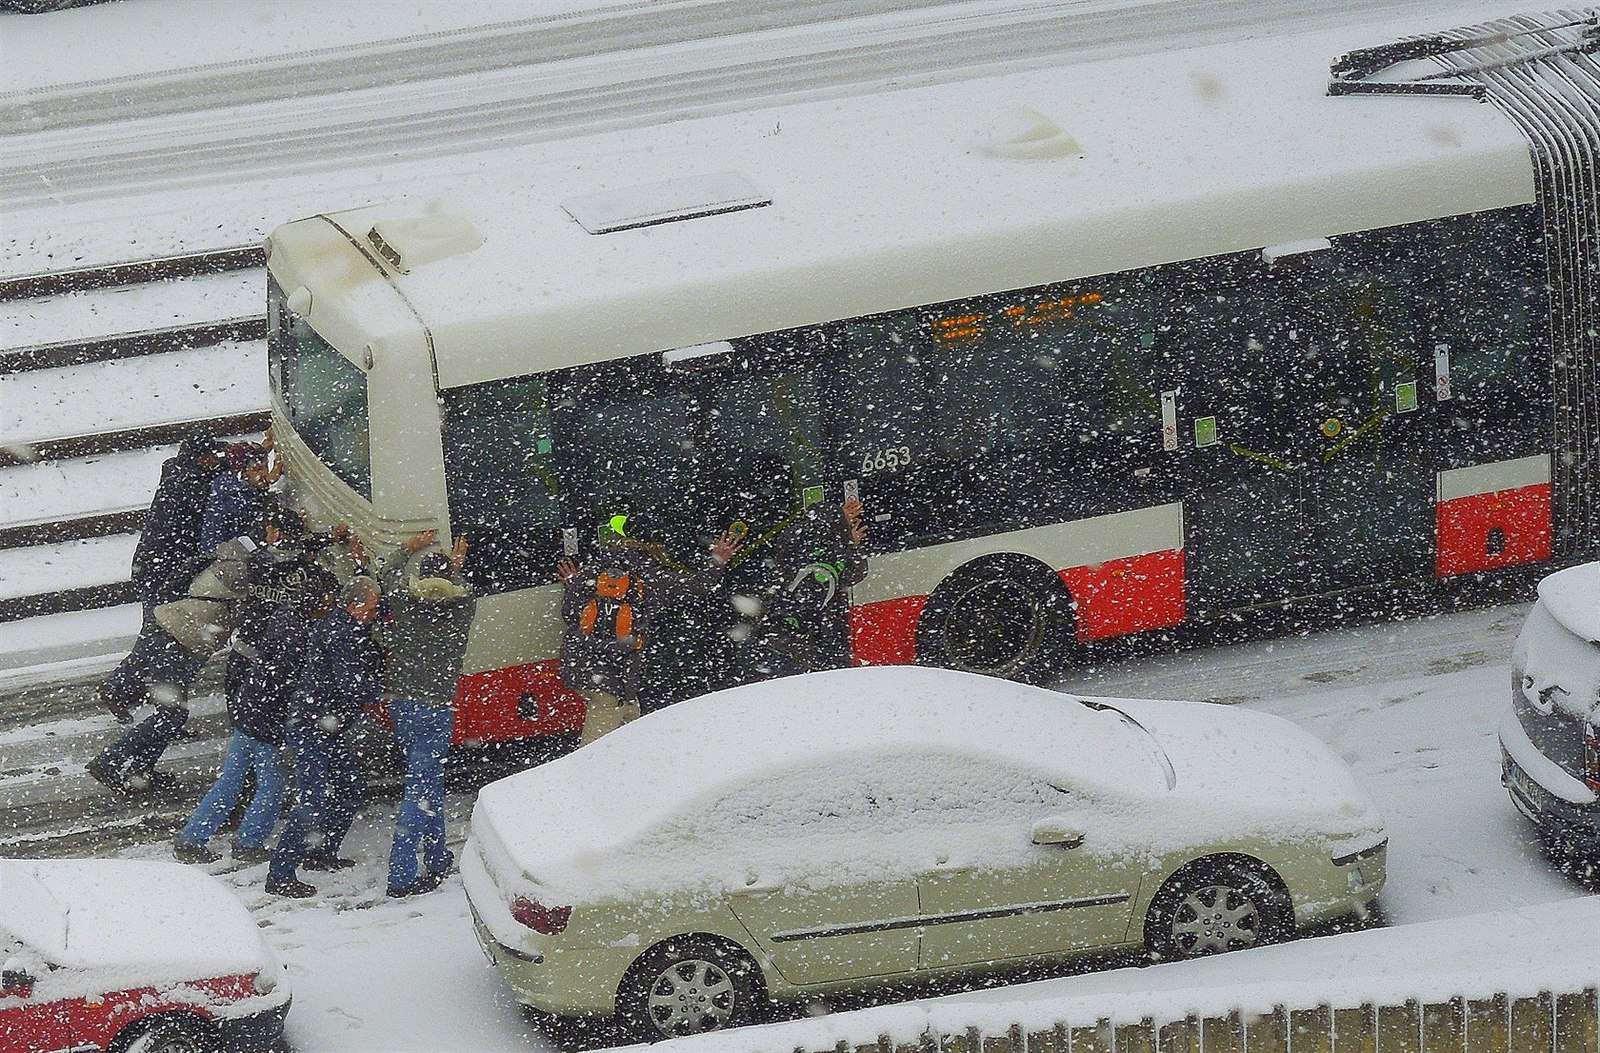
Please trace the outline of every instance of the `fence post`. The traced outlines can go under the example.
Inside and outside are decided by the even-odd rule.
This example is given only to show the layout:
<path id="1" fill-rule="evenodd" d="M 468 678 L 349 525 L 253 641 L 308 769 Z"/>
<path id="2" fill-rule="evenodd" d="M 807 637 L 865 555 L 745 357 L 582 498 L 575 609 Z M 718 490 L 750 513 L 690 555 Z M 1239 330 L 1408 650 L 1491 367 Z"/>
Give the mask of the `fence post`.
<path id="1" fill-rule="evenodd" d="M 1371 1004 L 1365 1004 L 1358 1006 L 1333 1010 L 1334 1047 L 1337 1053 L 1376 1053 L 1377 1043 L 1376 1010 Z"/>
<path id="2" fill-rule="evenodd" d="M 1069 1053 L 1069 1041 L 1066 1026 L 1058 1022 L 1052 1029 L 1028 1033 L 1026 1047 L 1027 1053 Z"/>
<path id="3" fill-rule="evenodd" d="M 1118 1026 L 1114 1033 L 1115 1053 L 1156 1053 L 1156 1029 L 1152 1019 L 1146 1018 L 1138 1023 Z"/>
<path id="4" fill-rule="evenodd" d="M 1091 1027 L 1077 1027 L 1070 1029 L 1070 1053 L 1113 1053 L 1113 1028 L 1108 1020 L 1103 1019 Z"/>
<path id="5" fill-rule="evenodd" d="M 1558 996 L 1555 1005 L 1554 1023 L 1555 1027 L 1555 1048 L 1558 1053 L 1593 1053 L 1600 1048 L 1600 1006 L 1597 1002 L 1597 989 L 1591 988 L 1583 992 Z"/>
<path id="6" fill-rule="evenodd" d="M 1475 1053 L 1509 1053 L 1508 1001 L 1504 995 L 1496 995 L 1490 998 L 1470 1000 L 1466 1002 L 1465 1023 L 1465 1047 Z"/>
<path id="7" fill-rule="evenodd" d="M 1378 1039 L 1378 1053 L 1420 1053 L 1420 1009 L 1416 1000 L 1409 1000 L 1401 1006 L 1381 1006 L 1377 1007 Z"/>
<path id="8" fill-rule="evenodd" d="M 1288 1024 L 1288 1015 L 1283 1006 L 1276 1006 L 1269 1015 L 1253 1015 L 1245 1021 L 1246 1048 L 1250 1053 L 1289 1053 Z"/>
<path id="9" fill-rule="evenodd" d="M 1245 1028 L 1242 1015 L 1236 1008 L 1225 1017 L 1205 1017 L 1200 1021 L 1201 1033 L 1201 1049 L 1206 1053 L 1245 1053 Z"/>
<path id="10" fill-rule="evenodd" d="M 1290 1033 L 1290 1046 L 1294 1053 L 1332 1053 L 1333 1045 L 1331 1009 L 1328 1005 L 1313 1008 L 1292 1010 L 1289 1015 Z"/>
<path id="11" fill-rule="evenodd" d="M 1447 1002 L 1425 1005 L 1422 1010 L 1421 1042 L 1424 1053 L 1464 1053 L 1465 1030 L 1462 998 L 1456 997 Z"/>
<path id="12" fill-rule="evenodd" d="M 1517 999 L 1511 1002 L 1509 1018 L 1509 1050 L 1513 1053 L 1551 1053 L 1553 1046 L 1553 999 L 1548 992 L 1539 995 Z"/>

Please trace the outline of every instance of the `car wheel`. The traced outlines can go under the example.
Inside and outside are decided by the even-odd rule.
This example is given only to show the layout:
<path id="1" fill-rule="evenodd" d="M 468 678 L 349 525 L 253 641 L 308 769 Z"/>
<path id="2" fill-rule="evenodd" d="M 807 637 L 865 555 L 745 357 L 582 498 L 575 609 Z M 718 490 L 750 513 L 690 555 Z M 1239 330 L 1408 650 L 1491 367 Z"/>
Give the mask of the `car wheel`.
<path id="1" fill-rule="evenodd" d="M 122 1033 L 112 1047 L 113 1053 L 205 1053 L 213 1047 L 204 1024 L 196 1020 L 171 1015 L 157 1017 L 137 1023 Z"/>
<path id="2" fill-rule="evenodd" d="M 919 623 L 919 652 L 929 663 L 959 670 L 1031 682 L 1042 682 L 1063 665 L 1077 635 L 1071 598 L 1058 576 L 1042 563 L 1027 557 L 999 556 L 971 562 L 956 571 L 936 588 Z"/>
<path id="3" fill-rule="evenodd" d="M 645 1042 L 704 1033 L 752 1023 L 764 999 L 758 966 L 743 950 L 722 941 L 706 937 L 688 936 L 668 940 L 652 948 L 637 960 L 619 990 L 619 1015 L 635 1037 Z"/>
<path id="4" fill-rule="evenodd" d="M 1153 900 L 1146 923 L 1146 948 L 1159 960 L 1188 959 L 1275 942 L 1287 935 L 1292 927 L 1292 909 L 1282 892 L 1265 876 L 1254 868 L 1238 864 L 1208 862 L 1182 870 L 1169 879 Z"/>

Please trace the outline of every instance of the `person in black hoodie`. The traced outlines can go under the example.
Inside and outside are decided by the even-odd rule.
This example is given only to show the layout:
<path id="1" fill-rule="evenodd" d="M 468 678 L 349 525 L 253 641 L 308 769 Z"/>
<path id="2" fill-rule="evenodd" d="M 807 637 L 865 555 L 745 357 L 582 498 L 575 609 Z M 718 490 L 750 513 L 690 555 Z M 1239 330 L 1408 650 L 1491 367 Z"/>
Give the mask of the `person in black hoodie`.
<path id="1" fill-rule="evenodd" d="M 154 616 L 155 607 L 183 595 L 204 562 L 199 553 L 198 540 L 212 481 L 225 465 L 225 445 L 212 438 L 193 438 L 183 441 L 175 455 L 163 463 L 160 480 L 133 556 L 131 574 L 135 592 L 143 607 L 143 620 L 137 645 L 99 688 L 100 699 L 121 724 L 131 723 L 131 711 L 145 700 L 152 651 L 161 635 Z"/>
<path id="2" fill-rule="evenodd" d="M 180 862 L 209 863 L 221 857 L 206 845 L 239 801 L 247 775 L 254 773 L 255 790 L 232 845 L 231 853 L 236 862 L 259 863 L 271 858 L 265 843 L 277 821 L 288 783 L 282 759 L 283 730 L 291 695 L 302 675 L 312 624 L 329 614 L 338 590 L 337 579 L 327 570 L 310 566 L 289 602 L 272 603 L 254 629 L 252 655 L 227 699 L 233 731 L 220 774 L 174 841 L 174 855 Z"/>
<path id="3" fill-rule="evenodd" d="M 339 608 L 310 628 L 305 663 L 290 701 L 284 736 L 293 756 L 296 801 L 271 857 L 266 884 L 267 893 L 296 898 L 313 896 L 317 890 L 297 877 L 299 866 L 329 871 L 355 865 L 337 854 L 359 807 L 365 786 L 359 763 L 341 736 L 369 702 L 377 701 L 382 691 L 380 654 L 372 632 L 380 598 L 378 584 L 371 578 L 360 574 L 349 581 L 339 596 Z"/>

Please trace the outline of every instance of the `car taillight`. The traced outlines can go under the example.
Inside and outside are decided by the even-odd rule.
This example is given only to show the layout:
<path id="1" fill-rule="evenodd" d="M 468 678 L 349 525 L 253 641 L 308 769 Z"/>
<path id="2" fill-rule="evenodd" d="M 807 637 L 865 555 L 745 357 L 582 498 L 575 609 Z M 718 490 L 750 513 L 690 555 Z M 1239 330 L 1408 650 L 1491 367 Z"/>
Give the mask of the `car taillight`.
<path id="1" fill-rule="evenodd" d="M 557 934 L 564 931 L 570 918 L 572 907 L 568 906 L 547 907 L 535 900 L 519 895 L 511 902 L 511 915 L 519 923 L 542 934 Z"/>
<path id="2" fill-rule="evenodd" d="M 1583 733 L 1584 755 L 1584 782 L 1593 792 L 1600 793 L 1600 731 L 1594 723 L 1585 722 Z"/>

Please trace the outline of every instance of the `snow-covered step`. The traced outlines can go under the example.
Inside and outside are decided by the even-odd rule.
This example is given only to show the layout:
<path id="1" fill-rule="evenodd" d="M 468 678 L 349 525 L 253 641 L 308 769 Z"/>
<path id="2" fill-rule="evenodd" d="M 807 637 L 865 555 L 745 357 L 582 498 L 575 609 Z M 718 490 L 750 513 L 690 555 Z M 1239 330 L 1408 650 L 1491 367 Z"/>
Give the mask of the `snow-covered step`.
<path id="1" fill-rule="evenodd" d="M 158 483 L 162 463 L 177 450 L 170 445 L 135 451 L 53 461 L 42 461 L 0 469 L 0 529 L 23 524 L 55 522 L 120 511 L 148 509 Z"/>
<path id="2" fill-rule="evenodd" d="M 0 421 L 0 446 L 24 443 L 263 411 L 269 402 L 264 341 L 227 343 L 146 357 L 0 375 L 0 403 L 7 407 Z"/>
<path id="3" fill-rule="evenodd" d="M 0 600 L 44 594 L 127 581 L 132 554 L 138 538 L 137 534 L 116 535 L 23 548 L 0 550 Z"/>
<path id="4" fill-rule="evenodd" d="M 240 271 L 175 279 L 154 283 L 0 303 L 0 369 L 4 364 L 4 352 L 19 348 L 77 340 L 90 340 L 176 326 L 258 316 L 265 313 L 265 277 L 262 269 Z"/>

